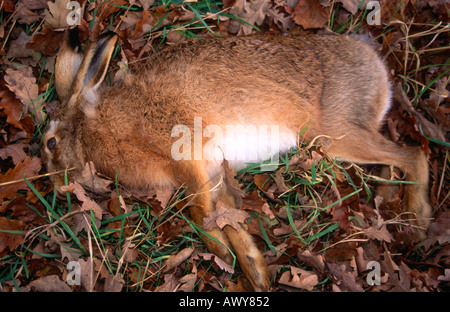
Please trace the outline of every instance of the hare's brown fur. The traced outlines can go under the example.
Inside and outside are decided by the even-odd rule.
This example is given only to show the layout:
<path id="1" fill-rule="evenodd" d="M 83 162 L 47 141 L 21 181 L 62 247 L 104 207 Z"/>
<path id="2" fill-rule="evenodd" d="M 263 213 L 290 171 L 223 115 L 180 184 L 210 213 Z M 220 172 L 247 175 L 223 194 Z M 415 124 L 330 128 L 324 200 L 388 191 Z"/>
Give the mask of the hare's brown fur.
<path id="1" fill-rule="evenodd" d="M 48 168 L 54 170 L 75 167 L 72 176 L 75 180 L 86 162 L 92 161 L 99 172 L 114 177 L 118 171 L 120 182 L 128 188 L 144 192 L 157 187 L 171 187 L 188 186 L 190 191 L 197 194 L 191 214 L 195 222 L 201 225 L 207 212 L 213 211 L 218 199 L 231 206 L 238 206 L 236 199 L 225 182 L 221 188 L 214 188 L 224 174 L 221 161 L 196 160 L 192 151 L 191 160 L 173 160 L 170 147 L 180 138 L 170 136 L 172 129 L 179 124 L 194 129 L 194 118 L 201 117 L 202 129 L 209 125 L 221 127 L 240 124 L 280 126 L 280 152 L 295 145 L 297 133 L 306 127 L 303 137 L 308 141 L 320 135 L 328 136 L 332 142 L 328 152 L 330 156 L 346 161 L 361 163 L 377 163 L 397 166 L 405 173 L 406 179 L 420 184 L 408 184 L 405 188 L 405 205 L 409 211 L 415 213 L 419 227 L 427 228 L 431 211 L 427 198 L 428 166 L 425 156 L 418 147 L 401 147 L 383 137 L 378 131 L 390 104 L 390 86 L 386 69 L 376 52 L 367 44 L 346 36 L 325 36 L 313 35 L 301 37 L 259 36 L 186 41 L 164 50 L 150 58 L 139 70 L 119 84 L 96 92 L 82 86 L 88 69 L 82 65 L 75 81 L 60 82 L 74 94 L 65 99 L 53 118 L 56 122 L 45 137 L 44 144 L 54 136 L 59 143 L 53 152 L 46 149 Z M 245 230 L 226 226 L 223 230 L 215 229 L 209 232 L 224 244 L 205 238 L 208 248 L 228 262 L 232 261 L 227 246 L 235 251 L 242 268 L 256 290 L 268 290 L 270 282 L 270 275 L 263 257 Z M 240 168 L 244 163 L 230 161 L 231 167 Z"/>

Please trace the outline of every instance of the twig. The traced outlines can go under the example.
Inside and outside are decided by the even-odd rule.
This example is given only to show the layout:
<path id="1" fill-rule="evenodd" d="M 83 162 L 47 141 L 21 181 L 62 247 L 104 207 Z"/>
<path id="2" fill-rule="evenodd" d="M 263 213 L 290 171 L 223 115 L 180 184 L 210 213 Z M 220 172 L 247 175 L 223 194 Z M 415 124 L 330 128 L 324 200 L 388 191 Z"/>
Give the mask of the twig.
<path id="1" fill-rule="evenodd" d="M 32 181 L 40 178 L 54 175 L 62 173 L 67 171 L 67 172 L 75 169 L 75 167 L 68 169 L 66 169 L 50 173 L 29 177 L 25 177 L 22 179 L 16 180 L 0 183 L 0 187 L 1 187 L 17 183 L 20 183 L 25 181 L 25 179 L 29 181 Z"/>

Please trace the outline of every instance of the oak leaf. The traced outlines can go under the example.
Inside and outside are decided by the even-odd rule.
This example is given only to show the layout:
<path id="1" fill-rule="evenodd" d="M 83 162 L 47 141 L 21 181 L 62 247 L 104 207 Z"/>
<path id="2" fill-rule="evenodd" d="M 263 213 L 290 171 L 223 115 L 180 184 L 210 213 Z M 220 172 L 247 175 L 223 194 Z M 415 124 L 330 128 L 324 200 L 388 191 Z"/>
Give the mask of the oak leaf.
<path id="1" fill-rule="evenodd" d="M 193 264 L 192 273 L 185 275 L 178 280 L 182 284 L 178 289 L 179 292 L 191 292 L 194 288 L 196 284 L 198 270 L 195 264 Z"/>
<path id="2" fill-rule="evenodd" d="M 57 275 L 50 275 L 39 279 L 31 281 L 28 286 L 32 287 L 34 291 L 39 292 L 72 292 L 71 288 L 70 287 L 67 283 L 62 281 Z"/>
<path id="3" fill-rule="evenodd" d="M 35 76 L 33 75 L 32 68 L 28 66 L 22 69 L 16 69 L 8 68 L 4 77 L 8 87 L 22 103 L 27 111 L 35 118 L 35 123 L 38 124 L 42 123 L 45 119 L 45 114 L 42 108 L 43 107 L 39 105 L 39 101 L 35 101 L 39 94 L 39 89 L 36 80 Z"/>
<path id="4" fill-rule="evenodd" d="M 14 12 L 15 8 L 15 4 L 13 0 L 1 0 L 0 3 L 0 4 L 5 12 L 10 12 L 8 13 Z"/>
<path id="5" fill-rule="evenodd" d="M 17 191 L 23 189 L 27 189 L 28 187 L 25 181 L 21 182 L 6 184 L 10 182 L 22 180 L 29 177 L 36 176 L 41 168 L 41 159 L 36 157 L 32 158 L 26 157 L 23 161 L 18 163 L 15 167 L 10 169 L 4 174 L 0 176 L 0 203 L 5 199 L 11 199 L 17 196 Z"/>
<path id="6" fill-rule="evenodd" d="M 297 258 L 301 261 L 305 263 L 307 265 L 314 268 L 319 272 L 323 272 L 325 268 L 325 264 L 323 256 L 320 254 L 312 254 L 310 251 L 306 250 L 299 250 L 297 254 Z"/>
<path id="7" fill-rule="evenodd" d="M 33 61 L 37 62 L 40 58 L 37 52 L 27 47 L 27 44 L 32 40 L 31 36 L 26 35 L 26 32 L 21 32 L 18 38 L 12 41 L 11 42 L 8 50 L 6 56 L 9 59 L 13 58 L 20 59 L 29 57 L 33 58 Z"/>
<path id="8" fill-rule="evenodd" d="M 303 289 L 310 291 L 314 290 L 313 289 L 319 282 L 317 274 L 295 267 L 291 267 L 291 270 L 283 273 L 278 282 L 280 284 L 286 285 L 292 287 Z"/>
<path id="9" fill-rule="evenodd" d="M 113 182 L 110 180 L 101 178 L 94 165 L 92 162 L 87 162 L 84 167 L 82 171 L 81 175 L 77 182 L 83 186 L 89 188 L 93 192 L 97 194 L 101 194 L 105 195 L 110 193 L 109 185 Z"/>
<path id="10" fill-rule="evenodd" d="M 194 259 L 198 259 L 200 255 L 203 259 L 210 261 L 214 258 L 214 262 L 224 271 L 232 274 L 235 272 L 234 271 L 233 267 L 225 262 L 221 259 L 215 255 L 211 253 L 200 253 L 194 257 Z"/>
<path id="11" fill-rule="evenodd" d="M 137 3 L 138 1 L 144 10 L 148 10 L 153 4 L 155 0 L 138 0 Z"/>
<path id="12" fill-rule="evenodd" d="M 112 14 L 120 10 L 120 6 L 124 6 L 128 4 L 126 0 L 110 0 L 108 1 L 104 1 L 99 9 L 97 14 L 100 20 L 103 20 Z"/>
<path id="13" fill-rule="evenodd" d="M 177 287 L 180 284 L 174 275 L 175 274 L 165 274 L 164 277 L 164 284 L 161 285 L 155 288 L 154 292 L 172 292 L 176 291 Z"/>
<path id="14" fill-rule="evenodd" d="M 9 250 L 15 250 L 16 246 L 22 243 L 24 238 L 24 234 L 19 233 L 25 229 L 25 223 L 15 220 L 4 217 L 0 217 L 0 257 L 4 256 Z M 20 231 L 18 232 L 11 232 L 9 231 Z"/>
<path id="15" fill-rule="evenodd" d="M 392 236 L 387 229 L 386 224 L 384 224 L 380 227 L 375 225 L 368 227 L 363 230 L 366 236 L 370 239 L 375 239 L 382 242 L 387 242 L 389 243 L 393 241 L 393 237 Z"/>
<path id="16" fill-rule="evenodd" d="M 234 20 L 232 20 L 230 24 L 233 28 L 232 32 L 237 32 L 237 35 L 247 35 L 251 34 L 254 28 L 250 25 L 262 25 L 262 24 L 266 18 L 270 4 L 270 0 L 256 0 L 252 1 L 240 0 L 236 0 L 233 6 L 230 11 L 231 14 L 240 18 L 249 24 L 240 23 Z"/>
<path id="17" fill-rule="evenodd" d="M 302 26 L 305 29 L 310 29 L 321 28 L 325 25 L 328 20 L 328 14 L 324 8 L 317 3 L 317 0 L 299 0 L 296 7 L 293 9 L 292 17 L 295 23 Z"/>
<path id="18" fill-rule="evenodd" d="M 67 20 L 68 15 L 72 12 L 69 5 L 69 9 L 68 7 L 70 0 L 55 0 L 54 2 L 48 1 L 48 9 L 45 10 L 45 22 L 50 26 L 55 29 L 62 29 L 71 26 Z"/>
<path id="19" fill-rule="evenodd" d="M 111 276 L 106 267 L 104 263 L 100 260 L 93 257 L 89 257 L 85 260 L 80 258 L 77 262 L 80 264 L 81 280 L 81 284 L 85 289 L 87 291 L 92 291 L 96 290 L 98 278 L 107 278 Z"/>
<path id="20" fill-rule="evenodd" d="M 26 48 L 39 52 L 47 56 L 53 56 L 61 45 L 61 41 L 65 33 L 60 31 L 54 31 L 51 27 L 47 26 L 42 29 L 42 31 L 35 34 L 31 39 L 26 45 Z"/>
<path id="21" fill-rule="evenodd" d="M 350 211 L 348 205 L 345 203 L 339 203 L 341 204 L 337 204 L 332 207 L 331 211 L 332 217 L 333 215 L 332 221 L 337 222 L 339 223 L 339 227 L 347 232 L 350 228 L 350 221 L 349 223 Z"/>
<path id="22" fill-rule="evenodd" d="M 72 182 L 68 184 L 70 185 L 65 185 L 61 187 L 61 190 L 65 192 L 69 192 L 75 194 L 78 200 L 82 202 L 81 210 L 87 211 L 92 210 L 96 219 L 101 220 L 102 218 L 103 210 L 96 202 L 86 195 L 85 191 L 81 185 L 76 182 Z"/>
<path id="23" fill-rule="evenodd" d="M 22 123 L 23 118 L 22 115 L 22 105 L 21 101 L 17 99 L 13 93 L 7 89 L 5 89 L 0 91 L 0 116 L 7 116 L 6 123 L 12 126 L 17 129 L 24 130 L 24 126 Z"/>
<path id="24" fill-rule="evenodd" d="M 43 9 L 48 7 L 47 4 L 47 0 L 19 0 L 16 4 L 15 10 L 13 18 L 13 21 L 17 21 L 20 23 L 29 25 L 36 22 L 40 21 L 44 15 L 39 14 L 38 12 Z"/>
<path id="25" fill-rule="evenodd" d="M 188 258 L 191 256 L 194 250 L 194 246 L 189 248 L 185 248 L 176 254 L 175 255 L 171 255 L 169 258 L 166 262 L 166 267 L 163 272 L 167 272 L 177 267 Z"/>
<path id="26" fill-rule="evenodd" d="M 216 210 L 207 213 L 203 221 L 205 230 L 210 230 L 217 226 L 221 229 L 228 225 L 238 230 L 241 229 L 240 223 L 245 223 L 245 222 L 249 216 L 248 213 L 242 210 L 234 208 L 226 204 L 219 200 L 216 205 Z"/>
<path id="27" fill-rule="evenodd" d="M 326 263 L 328 268 L 330 272 L 337 280 L 338 285 L 334 285 L 334 289 L 338 291 L 362 292 L 365 291 L 360 284 L 356 282 L 355 276 L 352 272 L 348 271 L 344 264 L 339 265 L 339 264 Z"/>
<path id="28" fill-rule="evenodd" d="M 266 200 L 259 196 L 258 192 L 256 190 L 248 194 L 247 193 L 243 199 L 242 209 L 255 211 L 256 212 L 263 215 L 267 216 L 271 219 L 274 219 L 275 217 L 269 205 Z"/>
<path id="29" fill-rule="evenodd" d="M 345 9 L 354 15 L 355 14 L 357 13 L 358 9 L 363 10 L 366 8 L 367 4 L 370 0 L 364 0 L 363 2 L 360 0 L 339 0 L 342 4 Z"/>
<path id="30" fill-rule="evenodd" d="M 14 144 L 10 144 L 3 148 L 0 148 L 0 158 L 5 160 L 9 157 L 11 157 L 14 164 L 16 164 L 24 160 L 27 156 L 27 155 L 24 150 L 24 148 L 29 147 L 29 145 L 21 143 L 18 143 Z"/>

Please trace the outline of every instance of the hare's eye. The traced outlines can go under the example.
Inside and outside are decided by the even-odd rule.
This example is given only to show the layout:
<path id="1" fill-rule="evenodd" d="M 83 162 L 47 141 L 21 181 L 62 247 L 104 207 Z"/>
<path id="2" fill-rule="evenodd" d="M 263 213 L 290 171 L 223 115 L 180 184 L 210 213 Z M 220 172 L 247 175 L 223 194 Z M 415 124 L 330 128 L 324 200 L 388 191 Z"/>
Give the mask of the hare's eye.
<path id="1" fill-rule="evenodd" d="M 55 137 L 50 138 L 47 142 L 47 147 L 50 152 L 53 153 L 55 146 L 56 148 L 57 142 L 55 138 Z"/>

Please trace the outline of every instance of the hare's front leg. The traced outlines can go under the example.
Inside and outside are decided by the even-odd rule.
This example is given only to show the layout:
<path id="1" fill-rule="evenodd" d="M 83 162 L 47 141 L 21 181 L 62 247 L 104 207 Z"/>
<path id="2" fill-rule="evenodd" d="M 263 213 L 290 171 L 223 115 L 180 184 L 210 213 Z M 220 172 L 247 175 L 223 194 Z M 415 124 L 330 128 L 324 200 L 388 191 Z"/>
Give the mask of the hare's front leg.
<path id="1" fill-rule="evenodd" d="M 230 265 L 233 263 L 233 256 L 230 252 L 234 252 L 238 260 L 239 264 L 255 291 L 268 291 L 270 286 L 270 273 L 264 258 L 254 242 L 251 236 L 243 227 L 236 229 L 231 226 L 225 226 L 222 231 L 217 227 L 204 232 L 207 234 L 202 237 L 209 252 L 213 253 Z M 194 205 L 190 209 L 191 217 L 193 221 L 199 225 L 203 225 L 203 221 L 207 213 L 216 208 L 210 192 L 201 192 L 195 193 Z M 220 192 L 219 198 L 224 201 L 227 205 L 235 205 L 224 192 Z"/>
<path id="2" fill-rule="evenodd" d="M 255 291 L 268 291 L 270 286 L 270 273 L 264 258 L 254 242 L 251 236 L 243 227 L 235 228 L 228 225 L 223 228 L 223 231 L 216 227 L 211 230 L 206 231 L 207 234 L 202 237 L 209 251 L 213 253 L 231 265 L 234 257 L 231 252 L 235 254 L 242 269 L 245 275 L 250 282 Z M 227 184 L 220 182 L 222 179 L 210 178 L 205 168 L 208 168 L 201 162 L 192 162 L 184 165 L 192 170 L 186 171 L 194 174 L 185 178 L 191 184 L 190 194 L 196 197 L 193 198 L 194 205 L 190 210 L 193 221 L 202 226 L 204 225 L 204 220 L 209 212 L 213 212 L 216 208 L 216 204 L 219 200 L 225 204 L 238 209 L 234 195 L 227 188 Z"/>
<path id="3" fill-rule="evenodd" d="M 261 252 L 257 247 L 251 235 L 241 226 L 238 228 L 228 225 L 223 228 L 223 229 L 231 244 L 238 260 L 241 268 L 255 291 L 268 291 L 270 287 L 270 281 L 271 275 L 266 262 Z M 226 185 L 222 183 L 222 186 L 217 197 L 222 203 L 236 209 L 240 209 L 236 203 L 235 196 L 231 194 Z"/>
<path id="4" fill-rule="evenodd" d="M 260 251 L 255 244 L 251 236 L 244 228 L 236 229 L 230 226 L 225 226 L 224 230 L 229 239 L 238 259 L 240 266 L 247 278 L 250 282 L 255 291 L 261 292 L 268 291 L 270 287 L 270 279 L 271 275 L 266 262 Z"/>

